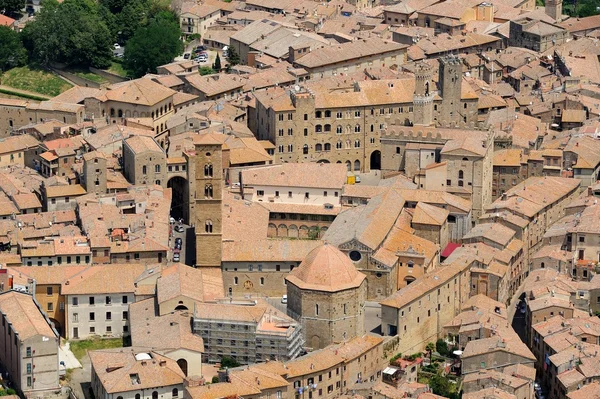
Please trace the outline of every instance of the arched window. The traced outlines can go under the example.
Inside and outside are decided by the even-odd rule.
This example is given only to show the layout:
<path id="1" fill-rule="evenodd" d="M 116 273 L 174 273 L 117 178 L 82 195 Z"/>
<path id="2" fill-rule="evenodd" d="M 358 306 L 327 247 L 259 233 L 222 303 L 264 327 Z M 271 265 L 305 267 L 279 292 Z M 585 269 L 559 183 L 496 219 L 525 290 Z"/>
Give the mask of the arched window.
<path id="1" fill-rule="evenodd" d="M 155 183 L 157 185 L 161 185 L 161 181 L 160 180 L 156 180 Z"/>
<path id="2" fill-rule="evenodd" d="M 265 278 L 264 277 L 260 277 L 260 285 L 264 285 L 265 281 Z"/>
<path id="3" fill-rule="evenodd" d="M 325 151 L 330 151 L 331 149 L 331 144 L 329 143 L 325 143 L 324 148 Z"/>
<path id="4" fill-rule="evenodd" d="M 426 82 L 425 85 L 425 95 L 428 96 L 429 94 L 429 82 Z"/>
<path id="5" fill-rule="evenodd" d="M 458 186 L 461 187 L 463 187 L 464 184 L 462 180 L 459 180 L 458 182 Z"/>
<path id="6" fill-rule="evenodd" d="M 173 388 L 172 393 L 172 397 L 178 397 L 178 390 L 177 388 Z"/>
<path id="7" fill-rule="evenodd" d="M 324 131 L 327 132 L 331 132 L 331 126 L 330 124 L 326 124 L 325 126 L 324 124 Z"/>
<path id="8" fill-rule="evenodd" d="M 336 144 L 336 149 L 342 149 L 343 145 L 341 141 L 338 141 Z"/>
<path id="9" fill-rule="evenodd" d="M 315 147 L 315 151 L 318 152 L 322 151 L 322 144 L 316 144 Z"/>
<path id="10" fill-rule="evenodd" d="M 304 132 L 303 130 L 304 136 L 308 136 L 308 129 L 306 128 L 304 128 Z"/>
<path id="11" fill-rule="evenodd" d="M 322 132 L 322 125 L 316 125 L 315 128 L 315 132 L 320 133 L 318 132 Z"/>
<path id="12" fill-rule="evenodd" d="M 135 399 L 141 399 L 141 395 L 139 393 L 135 395 Z"/>
<path id="13" fill-rule="evenodd" d="M 205 177 L 212 177 L 213 175 L 213 166 L 210 164 L 206 164 L 204 167 L 204 173 Z"/>
<path id="14" fill-rule="evenodd" d="M 360 162 L 359 160 L 355 160 L 354 165 L 354 171 L 360 171 Z"/>
<path id="15" fill-rule="evenodd" d="M 153 391 L 152 394 L 152 399 L 158 399 L 158 393 L 157 391 Z"/>
<path id="16" fill-rule="evenodd" d="M 303 154 L 306 154 L 304 155 L 308 154 L 309 148 L 307 144 L 306 143 L 303 147 Z"/>
<path id="17" fill-rule="evenodd" d="M 463 170 L 459 170 L 458 174 L 458 178 L 461 179 L 465 178 L 464 177 L 464 173 Z"/>
<path id="18" fill-rule="evenodd" d="M 541 262 L 541 267 L 542 269 L 545 268 L 545 263 L 543 262 Z"/>
<path id="19" fill-rule="evenodd" d="M 321 118 L 322 116 L 322 112 L 320 111 L 316 111 L 315 116 L 317 118 Z"/>
<path id="20" fill-rule="evenodd" d="M 359 133 L 361 130 L 361 128 L 359 124 L 357 124 L 354 129 L 355 133 Z"/>
<path id="21" fill-rule="evenodd" d="M 118 396 L 117 399 L 123 399 L 123 397 L 122 396 Z"/>
<path id="22" fill-rule="evenodd" d="M 155 173 L 160 173 L 161 167 L 160 169 L 160 165 L 156 164 L 158 165 L 155 165 Z"/>
<path id="23" fill-rule="evenodd" d="M 212 233 L 213 231 L 213 225 L 211 220 L 206 220 L 205 225 L 205 232 L 208 233 Z"/>
<path id="24" fill-rule="evenodd" d="M 467 109 L 467 103 L 464 103 L 464 109 Z"/>
<path id="25" fill-rule="evenodd" d="M 144 165 L 142 167 L 142 172 L 144 175 L 147 174 L 147 167 L 148 166 Z"/>
<path id="26" fill-rule="evenodd" d="M 463 161 L 468 161 L 468 158 L 467 157 L 463 157 L 462 160 Z"/>
<path id="27" fill-rule="evenodd" d="M 351 163 L 350 161 L 346 161 L 347 170 L 350 171 L 351 171 Z"/>
<path id="28" fill-rule="evenodd" d="M 400 154 L 401 152 L 401 148 L 400 147 L 396 147 L 396 154 Z"/>
<path id="29" fill-rule="evenodd" d="M 115 116 L 115 112 L 114 108 L 111 108 L 110 111 L 110 116 L 113 117 Z"/>
<path id="30" fill-rule="evenodd" d="M 326 118 L 327 118 L 331 117 L 331 112 L 330 110 L 326 110 L 325 113 L 324 112 Z"/>
<path id="31" fill-rule="evenodd" d="M 123 112 L 120 108 L 118 111 L 118 116 L 119 118 L 123 117 Z"/>
<path id="32" fill-rule="evenodd" d="M 315 306 L 315 315 L 318 316 L 319 314 L 319 306 L 317 303 Z"/>
<path id="33" fill-rule="evenodd" d="M 154 119 L 155 114 L 153 110 L 151 114 L 152 119 Z"/>
<path id="34" fill-rule="evenodd" d="M 238 285 L 238 277 L 234 277 L 234 285 Z"/>
<path id="35" fill-rule="evenodd" d="M 355 140 L 354 145 L 355 148 L 360 148 L 360 140 Z"/>
<path id="36" fill-rule="evenodd" d="M 205 187 L 205 198 L 212 198 L 213 196 L 213 188 L 212 184 L 206 184 Z"/>
<path id="37" fill-rule="evenodd" d="M 340 125 L 339 124 L 336 128 L 336 133 L 338 134 L 342 134 L 343 130 L 342 126 Z"/>

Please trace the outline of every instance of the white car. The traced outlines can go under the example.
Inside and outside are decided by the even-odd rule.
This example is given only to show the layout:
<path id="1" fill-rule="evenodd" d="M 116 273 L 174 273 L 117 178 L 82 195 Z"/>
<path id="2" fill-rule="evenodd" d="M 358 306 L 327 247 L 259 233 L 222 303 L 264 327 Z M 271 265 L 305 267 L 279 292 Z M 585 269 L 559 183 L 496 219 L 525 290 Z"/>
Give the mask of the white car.
<path id="1" fill-rule="evenodd" d="M 117 43 L 116 43 L 113 45 L 114 49 L 119 49 L 122 47 Z"/>
<path id="2" fill-rule="evenodd" d="M 287 304 L 287 295 L 283 295 L 281 301 L 281 303 L 286 304 Z"/>
<path id="3" fill-rule="evenodd" d="M 178 225 L 174 227 L 175 231 L 181 233 L 185 231 L 185 229 L 182 225 Z"/>

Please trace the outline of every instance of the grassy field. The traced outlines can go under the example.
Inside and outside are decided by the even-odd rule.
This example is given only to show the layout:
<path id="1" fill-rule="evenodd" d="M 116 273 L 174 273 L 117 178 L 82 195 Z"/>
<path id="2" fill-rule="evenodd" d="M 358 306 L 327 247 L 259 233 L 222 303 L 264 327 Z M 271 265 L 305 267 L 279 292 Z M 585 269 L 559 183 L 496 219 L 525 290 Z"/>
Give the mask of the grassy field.
<path id="1" fill-rule="evenodd" d="M 51 96 L 55 96 L 71 88 L 72 86 L 54 74 L 42 69 L 36 69 L 26 66 L 11 69 L 2 74 L 1 79 L 2 84 L 8 86 L 19 89 Z"/>
<path id="2" fill-rule="evenodd" d="M 108 82 L 105 78 L 101 76 L 88 71 L 78 71 L 74 72 L 74 74 L 80 77 L 100 84 Z"/>
<path id="3" fill-rule="evenodd" d="M 111 66 L 107 71 L 114 74 L 122 77 L 126 77 L 127 75 L 126 71 L 123 68 L 122 64 L 112 61 Z"/>
<path id="4" fill-rule="evenodd" d="M 103 339 L 97 338 L 95 339 L 84 340 L 78 341 L 70 341 L 70 349 L 73 353 L 77 359 L 81 360 L 89 350 L 94 350 L 114 348 L 118 348 L 123 347 L 123 340 L 119 338 L 113 339 Z"/>

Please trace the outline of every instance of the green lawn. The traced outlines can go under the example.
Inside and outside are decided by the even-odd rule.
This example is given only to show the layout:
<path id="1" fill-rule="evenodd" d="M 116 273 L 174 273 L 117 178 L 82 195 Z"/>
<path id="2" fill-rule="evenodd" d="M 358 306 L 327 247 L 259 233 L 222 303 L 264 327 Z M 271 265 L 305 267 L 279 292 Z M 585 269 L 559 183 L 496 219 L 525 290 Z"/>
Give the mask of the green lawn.
<path id="1" fill-rule="evenodd" d="M 80 77 L 100 84 L 108 82 L 105 78 L 101 76 L 88 71 L 77 71 L 73 73 Z"/>
<path id="2" fill-rule="evenodd" d="M 114 348 L 118 348 L 123 347 L 123 341 L 121 338 L 109 339 L 104 339 L 97 338 L 93 339 L 76 341 L 70 341 L 70 349 L 73 353 L 77 359 L 81 360 L 89 350 L 94 350 Z"/>
<path id="3" fill-rule="evenodd" d="M 122 64 L 113 61 L 111 64 L 110 69 L 109 67 L 108 72 L 122 77 L 126 77 L 127 75 L 126 71 L 123 68 Z"/>
<path id="4" fill-rule="evenodd" d="M 67 90 L 73 86 L 54 74 L 45 70 L 26 66 L 11 69 L 2 74 L 1 79 L 2 84 L 11 87 L 51 96 L 55 96 Z"/>

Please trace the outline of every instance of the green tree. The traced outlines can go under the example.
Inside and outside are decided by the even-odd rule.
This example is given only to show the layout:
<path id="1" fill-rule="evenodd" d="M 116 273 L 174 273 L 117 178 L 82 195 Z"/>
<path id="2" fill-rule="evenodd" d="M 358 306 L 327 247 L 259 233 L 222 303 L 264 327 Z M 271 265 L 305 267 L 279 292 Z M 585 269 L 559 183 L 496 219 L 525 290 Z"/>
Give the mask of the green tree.
<path id="1" fill-rule="evenodd" d="M 120 32 L 118 40 L 122 42 L 126 42 L 131 38 L 140 27 L 147 24 L 147 20 L 150 7 L 150 3 L 146 0 L 130 0 L 123 8 L 121 12 L 117 15 L 115 17 L 117 21 L 118 31 Z"/>
<path id="2" fill-rule="evenodd" d="M 577 8 L 577 16 L 580 17 L 585 17 L 600 14 L 598 7 L 600 7 L 600 3 L 596 3 L 593 1 L 589 1 Z"/>
<path id="3" fill-rule="evenodd" d="M 198 69 L 201 76 L 208 75 L 216 73 L 215 72 L 211 67 L 205 66 L 203 67 L 199 67 Z"/>
<path id="4" fill-rule="evenodd" d="M 444 356 L 448 356 L 450 352 L 448 345 L 444 339 L 438 339 L 436 342 L 436 350 L 440 355 Z"/>
<path id="5" fill-rule="evenodd" d="M 4 10 L 4 13 L 9 15 L 16 16 L 17 13 L 23 9 L 26 5 L 26 1 L 24 0 L 0 0 L 0 11 Z"/>
<path id="6" fill-rule="evenodd" d="M 446 397 L 449 397 L 451 393 L 451 387 L 450 383 L 447 378 L 440 375 L 433 375 L 429 381 L 429 385 L 432 390 L 434 394 Z"/>
<path id="7" fill-rule="evenodd" d="M 6 26 L 0 26 L 0 70 L 5 70 L 25 64 L 27 60 L 27 54 L 25 48 L 24 48 L 18 33 Z"/>
<path id="8" fill-rule="evenodd" d="M 99 5 L 92 0 L 66 0 L 59 5 L 55 0 L 44 1 L 44 6 L 33 22 L 27 24 L 23 32 L 25 46 L 29 50 L 31 58 L 45 65 L 55 62 L 65 63 L 69 65 L 92 66 L 102 68 L 109 66 L 112 56 L 112 36 L 107 26 L 101 16 Z"/>
<path id="9" fill-rule="evenodd" d="M 232 368 L 237 367 L 240 365 L 236 360 L 232 358 L 227 356 L 223 356 L 221 360 L 221 367 L 224 368 Z"/>
<path id="10" fill-rule="evenodd" d="M 133 77 L 140 77 L 147 73 L 155 73 L 157 66 L 171 62 L 174 57 L 182 53 L 184 47 L 180 37 L 180 31 L 179 24 L 173 21 L 173 17 L 164 14 L 168 14 L 175 15 L 170 12 L 160 12 L 150 20 L 147 26 L 140 27 L 126 44 L 123 65 L 128 74 Z"/>
<path id="11" fill-rule="evenodd" d="M 219 377 L 217 376 L 213 376 L 211 380 L 211 383 L 219 383 Z"/>
<path id="12" fill-rule="evenodd" d="M 220 71 L 222 67 L 221 65 L 221 61 L 218 52 L 214 63 L 212 69 L 216 71 Z"/>
<path id="13" fill-rule="evenodd" d="M 240 62 L 240 60 L 239 56 L 234 48 L 230 46 L 227 51 L 227 59 L 230 66 L 238 65 Z"/>
<path id="14" fill-rule="evenodd" d="M 426 351 L 429 355 L 430 360 L 431 359 L 432 353 L 435 349 L 435 344 L 433 342 L 429 342 L 426 346 Z"/>

